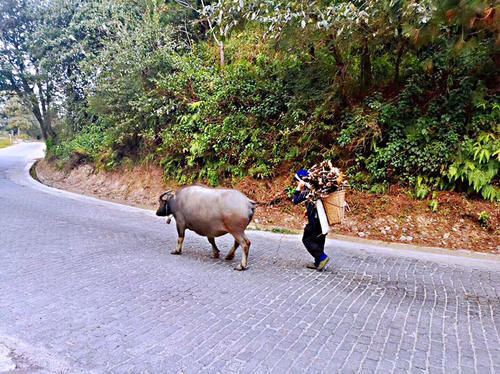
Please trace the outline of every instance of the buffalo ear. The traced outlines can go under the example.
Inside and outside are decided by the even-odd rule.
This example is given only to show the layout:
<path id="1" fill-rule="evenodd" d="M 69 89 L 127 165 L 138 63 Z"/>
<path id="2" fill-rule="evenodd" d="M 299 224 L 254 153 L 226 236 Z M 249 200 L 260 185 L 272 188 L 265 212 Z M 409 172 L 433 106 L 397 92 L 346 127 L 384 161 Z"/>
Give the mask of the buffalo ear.
<path id="1" fill-rule="evenodd" d="M 172 190 L 168 190 L 160 195 L 159 200 L 162 201 L 168 201 L 171 196 L 175 194 L 173 192 Z"/>

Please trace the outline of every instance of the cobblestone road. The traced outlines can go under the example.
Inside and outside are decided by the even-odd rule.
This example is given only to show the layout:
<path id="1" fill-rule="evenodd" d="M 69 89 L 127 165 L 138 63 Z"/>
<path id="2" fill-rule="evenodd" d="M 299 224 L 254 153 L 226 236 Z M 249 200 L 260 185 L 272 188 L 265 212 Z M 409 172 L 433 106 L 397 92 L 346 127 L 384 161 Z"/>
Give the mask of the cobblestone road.
<path id="1" fill-rule="evenodd" d="M 40 148 L 38 144 L 24 144 L 0 151 L 0 348 L 8 348 L 13 359 L 28 373 L 78 372 L 89 373 L 402 373 L 500 373 L 500 263 L 410 252 L 398 252 L 327 240 L 327 253 L 333 258 L 327 270 L 321 273 L 303 268 L 308 258 L 299 237 L 249 231 L 251 246 L 248 271 L 238 272 L 231 269 L 239 260 L 240 251 L 232 263 L 212 259 L 209 242 L 188 231 L 182 257 L 168 254 L 177 243 L 173 225 L 168 226 L 151 212 L 117 206 L 93 200 L 46 192 L 24 176 L 25 156 Z M 224 254 L 233 242 L 228 236 L 216 240 Z"/>

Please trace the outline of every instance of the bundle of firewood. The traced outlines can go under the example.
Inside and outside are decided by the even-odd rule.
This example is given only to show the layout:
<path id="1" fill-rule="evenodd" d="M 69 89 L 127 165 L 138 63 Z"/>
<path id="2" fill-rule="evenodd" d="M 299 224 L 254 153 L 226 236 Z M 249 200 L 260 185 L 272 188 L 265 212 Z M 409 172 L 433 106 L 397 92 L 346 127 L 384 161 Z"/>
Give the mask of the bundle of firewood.
<path id="1" fill-rule="evenodd" d="M 315 201 L 321 198 L 325 197 L 329 194 L 338 190 L 344 189 L 349 185 L 345 179 L 344 175 L 340 169 L 333 166 L 331 161 L 327 160 L 315 165 L 308 170 L 309 176 L 302 178 L 307 184 L 309 191 L 307 199 Z"/>

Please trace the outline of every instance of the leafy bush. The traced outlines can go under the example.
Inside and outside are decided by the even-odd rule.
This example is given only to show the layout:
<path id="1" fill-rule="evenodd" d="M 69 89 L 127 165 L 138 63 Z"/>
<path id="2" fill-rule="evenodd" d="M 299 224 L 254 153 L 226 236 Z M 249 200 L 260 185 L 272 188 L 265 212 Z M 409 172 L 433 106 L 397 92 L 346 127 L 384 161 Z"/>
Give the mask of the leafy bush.
<path id="1" fill-rule="evenodd" d="M 478 216 L 478 221 L 482 228 L 487 228 L 489 220 L 491 217 L 489 214 L 484 211 L 482 211 Z"/>
<path id="2" fill-rule="evenodd" d="M 434 192 L 431 200 L 428 201 L 428 205 L 431 210 L 435 213 L 438 211 L 439 204 L 436 198 L 436 193 Z"/>
<path id="3" fill-rule="evenodd" d="M 72 154 L 76 153 L 94 162 L 98 161 L 98 157 L 104 146 L 110 140 L 109 135 L 106 131 L 105 126 L 98 123 L 84 127 L 78 135 L 69 141 L 64 141 L 54 145 L 50 142 L 48 142 L 47 147 L 50 157 L 54 157 L 61 160 L 69 160 Z"/>
<path id="4" fill-rule="evenodd" d="M 171 125 L 164 127 L 162 134 L 162 144 L 157 150 L 167 174 L 172 175 L 183 182 L 191 181 L 195 178 L 206 180 L 216 185 L 221 177 L 241 177 L 247 174 L 260 178 L 271 176 L 274 166 L 273 147 L 279 135 L 278 130 L 280 126 L 276 121 L 285 109 L 286 90 L 280 80 L 272 81 L 265 79 L 277 65 L 253 66 L 244 61 L 235 63 L 221 71 L 208 71 L 199 60 L 197 69 L 187 69 L 184 65 L 175 76 L 166 76 L 158 81 L 159 89 L 185 90 L 188 86 L 192 91 L 177 107 L 178 114 Z M 179 87 L 179 82 L 184 82 L 184 88 Z"/>
<path id="5" fill-rule="evenodd" d="M 72 154 L 78 154 L 106 168 L 137 162 L 156 162 L 164 169 L 166 177 L 186 183 L 200 180 L 215 185 L 226 179 L 244 177 L 271 178 L 283 167 L 306 167 L 326 157 L 347 170 L 352 186 L 384 194 L 390 184 L 412 185 L 414 196 L 422 199 L 438 189 L 452 189 L 480 194 L 488 200 L 498 200 L 499 140 L 499 103 L 491 86 L 496 77 L 492 49 L 493 33 L 485 29 L 475 30 L 455 48 L 451 48 L 460 32 L 454 23 L 433 17 L 432 22 L 425 22 L 405 5 L 371 1 L 364 11 L 370 22 L 362 27 L 346 13 L 335 28 L 306 23 L 297 28 L 292 17 L 262 18 L 259 22 L 243 18 L 230 22 L 234 9 L 215 22 L 228 22 L 227 29 L 215 45 L 205 23 L 194 12 L 189 15 L 175 2 L 166 7 L 162 2 L 124 2 L 122 9 L 108 12 L 113 30 L 95 37 L 100 50 L 84 58 L 79 70 L 86 72 L 81 81 L 90 82 L 77 98 L 66 121 L 75 120 L 74 131 L 48 147 L 51 154 L 62 160 L 70 160 Z M 433 38 L 420 27 L 426 23 L 443 32 Z M 220 66 L 218 42 L 224 40 L 226 65 Z M 437 210 L 437 200 L 433 197 L 429 203 L 432 210 Z M 416 28 L 422 31 L 413 39 L 409 33 Z M 94 24 L 92 30 L 103 30 Z"/>
<path id="6" fill-rule="evenodd" d="M 473 191 L 481 194 L 483 198 L 492 201 L 500 201 L 500 188 L 496 185 L 499 181 L 500 161 L 500 139 L 497 135 L 490 133 L 483 133 L 475 139 L 468 139 L 462 143 L 457 160 L 450 166 L 447 172 L 448 179 L 456 184 L 462 183 L 469 192 Z"/>
<path id="7" fill-rule="evenodd" d="M 409 183 L 415 187 L 415 197 L 424 198 L 433 190 L 447 188 L 479 193 L 487 200 L 498 200 L 499 142 L 498 124 L 500 120 L 498 98 L 489 94 L 483 81 L 471 79 L 471 67 L 466 64 L 471 63 L 477 68 L 481 64 L 467 53 L 463 56 L 436 56 L 434 70 L 429 73 L 420 72 L 409 79 L 406 85 L 394 101 L 384 100 L 378 93 L 369 97 L 363 107 L 354 108 L 344 116 L 338 142 L 339 146 L 348 147 L 357 155 L 355 164 L 349 171 L 353 181 L 364 170 L 368 171 L 368 187 L 380 183 Z"/>

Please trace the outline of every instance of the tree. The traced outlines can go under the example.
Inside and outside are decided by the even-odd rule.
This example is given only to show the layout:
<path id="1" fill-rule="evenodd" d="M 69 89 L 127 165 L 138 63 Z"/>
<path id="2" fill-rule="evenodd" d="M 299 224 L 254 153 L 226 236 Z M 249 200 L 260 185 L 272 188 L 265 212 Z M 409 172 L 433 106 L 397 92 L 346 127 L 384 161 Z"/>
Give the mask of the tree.
<path id="1" fill-rule="evenodd" d="M 25 105 L 31 109 L 40 126 L 45 139 L 56 136 L 51 124 L 52 120 L 52 112 L 54 85 L 51 74 L 43 64 L 43 56 L 36 50 L 34 41 L 30 37 L 36 33 L 40 21 L 37 12 L 42 10 L 43 6 L 48 4 L 44 1 L 38 2 L 27 0 L 5 0 L 0 6 L 0 90 L 5 91 L 15 92 Z"/>
<path id="2" fill-rule="evenodd" d="M 59 110 L 65 103 L 84 100 L 83 88 L 85 79 L 79 64 L 85 57 L 85 46 L 91 45 L 91 49 L 98 49 L 94 42 L 101 37 L 101 34 L 89 35 L 78 28 L 82 21 L 77 15 L 92 0 L 5 0 L 0 5 L 0 91 L 15 93 L 32 112 L 39 124 L 44 139 L 57 137 L 53 124 Z M 94 21 L 99 22 L 98 17 Z M 105 27 L 105 23 L 99 26 Z M 85 40 L 87 44 L 81 42 Z"/>
<path id="3" fill-rule="evenodd" d="M 5 131 L 8 124 L 8 119 L 6 114 L 5 113 L 5 107 L 7 103 L 8 99 L 8 95 L 4 92 L 0 92 L 0 131 Z"/>
<path id="4" fill-rule="evenodd" d="M 7 126 L 5 127 L 9 130 L 13 130 L 19 136 L 22 132 L 31 133 L 34 123 L 33 115 L 24 107 L 18 97 L 14 96 L 9 99 L 6 105 L 3 109 L 0 115 L 4 115 L 6 119 Z"/>
<path id="5" fill-rule="evenodd" d="M 204 7 L 202 13 L 206 15 L 215 29 L 219 30 L 218 35 L 227 36 L 233 28 L 247 22 L 259 23 L 267 29 L 266 36 L 277 40 L 283 38 L 289 30 L 303 30 L 303 34 L 310 35 L 311 40 L 320 38 L 324 40 L 336 63 L 341 86 L 346 74 L 346 60 L 352 55 L 359 55 L 360 88 L 365 92 L 372 84 L 372 57 L 375 50 L 390 43 L 395 45 L 395 81 L 399 81 L 399 69 L 409 38 L 402 30 L 421 8 L 415 7 L 412 1 L 398 0 L 336 1 L 310 1 L 300 0 L 296 1 L 276 0 L 263 1 L 259 0 L 222 0 Z M 312 47 L 310 55 L 314 55 L 314 48 Z"/>
<path id="6" fill-rule="evenodd" d="M 225 65 L 225 48 L 224 41 L 232 27 L 234 27 L 238 22 L 231 18 L 233 14 L 225 11 L 234 9 L 229 2 L 220 1 L 216 2 L 197 0 L 195 5 L 193 1 L 187 0 L 173 0 L 179 5 L 189 10 L 197 16 L 207 27 L 209 29 L 214 41 L 219 48 L 220 67 Z M 240 1 L 241 5 L 235 9 L 238 12 L 243 11 L 243 1 Z M 225 9 L 228 4 L 232 7 Z"/>
<path id="7" fill-rule="evenodd" d="M 431 20 L 420 26 L 415 36 L 415 43 L 423 45 L 441 36 L 445 32 L 449 32 L 452 28 L 457 35 L 456 48 L 458 49 L 464 46 L 468 41 L 476 39 L 491 39 L 498 49 L 500 45 L 500 6 L 496 0 L 445 0 L 438 2 L 427 0 L 423 3 L 426 7 L 432 9 L 432 15 Z"/>

